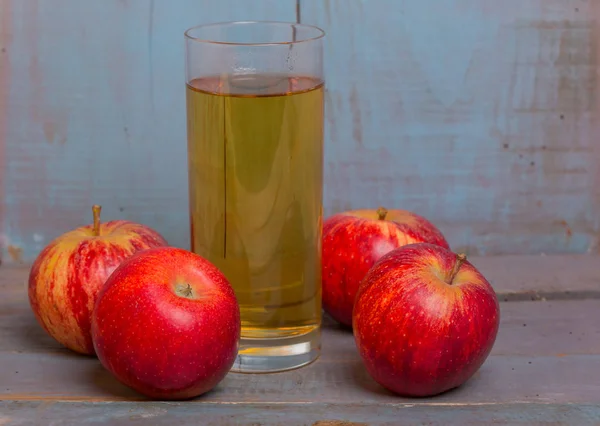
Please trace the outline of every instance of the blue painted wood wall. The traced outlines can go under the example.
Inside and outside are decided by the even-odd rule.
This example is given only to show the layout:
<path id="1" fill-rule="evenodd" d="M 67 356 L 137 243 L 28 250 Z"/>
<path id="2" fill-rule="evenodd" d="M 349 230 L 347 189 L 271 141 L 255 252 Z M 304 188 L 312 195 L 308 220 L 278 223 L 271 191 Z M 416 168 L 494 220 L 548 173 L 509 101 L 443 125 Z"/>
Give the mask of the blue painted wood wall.
<path id="1" fill-rule="evenodd" d="M 0 250 L 5 260 L 31 260 L 43 246 L 60 233 L 90 221 L 91 203 L 102 203 L 104 219 L 123 218 L 146 223 L 163 233 L 173 245 L 188 247 L 183 31 L 190 26 L 211 21 L 254 19 L 296 21 L 318 25 L 326 30 L 326 103 L 325 213 L 382 205 L 413 210 L 431 219 L 441 228 L 455 248 L 479 254 L 581 252 L 597 252 L 600 227 L 600 143 L 599 112 L 600 2 L 587 0 L 221 0 L 104 0 L 100 1 L 36 0 L 1 0 L 0 5 Z"/>

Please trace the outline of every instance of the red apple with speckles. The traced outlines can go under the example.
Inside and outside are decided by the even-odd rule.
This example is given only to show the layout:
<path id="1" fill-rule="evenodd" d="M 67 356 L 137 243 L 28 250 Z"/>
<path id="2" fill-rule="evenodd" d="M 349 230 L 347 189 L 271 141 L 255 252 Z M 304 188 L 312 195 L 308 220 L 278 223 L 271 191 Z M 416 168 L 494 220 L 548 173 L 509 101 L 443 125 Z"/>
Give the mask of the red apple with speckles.
<path id="1" fill-rule="evenodd" d="M 162 247 L 141 252 L 128 259 L 110 276 L 98 297 L 92 320 L 92 336 L 97 355 L 102 365 L 124 384 L 151 398 L 177 400 L 193 398 L 210 390 L 218 384 L 230 370 L 237 355 L 241 326 L 239 306 L 232 288 L 225 276 L 209 261 L 187 250 L 171 247 Z"/>
<path id="2" fill-rule="evenodd" d="M 129 221 L 117 220 L 100 223 L 101 207 L 95 204 L 92 208 L 94 217 L 93 224 L 80 227 L 65 233 L 52 241 L 41 251 L 35 260 L 30 271 L 28 286 L 28 293 L 30 305 L 35 316 L 42 327 L 52 338 L 73 351 L 88 355 L 94 354 L 90 331 L 91 315 L 98 292 L 108 277 L 124 259 L 141 250 L 161 246 L 167 246 L 167 242 L 159 233 L 147 226 Z"/>
<path id="3" fill-rule="evenodd" d="M 471 378 L 487 358 L 495 342 L 499 326 L 500 312 L 496 294 L 487 280 L 462 254 L 458 255 L 445 248 L 431 244 L 421 243 L 403 246 L 388 253 L 378 260 L 366 276 L 358 291 L 353 312 L 353 330 L 356 344 L 367 371 L 382 386 L 402 396 L 424 397 L 438 394 L 459 386 Z"/>
<path id="4" fill-rule="evenodd" d="M 360 283 L 368 271 L 378 259 L 389 251 L 407 244 L 425 242 L 439 245 L 448 249 L 448 244 L 440 230 L 424 217 L 409 211 L 397 209 L 389 210 L 382 207 L 376 210 L 354 210 L 333 215 L 324 221 L 322 245 L 322 298 L 324 310 L 339 323 L 350 327 L 352 323 L 352 312 L 355 296 Z"/>

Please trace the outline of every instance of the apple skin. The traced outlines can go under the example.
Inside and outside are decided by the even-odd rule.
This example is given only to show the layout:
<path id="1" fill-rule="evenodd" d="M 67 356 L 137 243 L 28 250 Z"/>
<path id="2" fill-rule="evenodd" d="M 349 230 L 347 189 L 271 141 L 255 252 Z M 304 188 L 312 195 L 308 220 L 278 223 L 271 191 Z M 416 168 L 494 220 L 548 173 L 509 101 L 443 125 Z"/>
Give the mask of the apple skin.
<path id="1" fill-rule="evenodd" d="M 167 241 L 156 231 L 144 225 L 124 220 L 116 220 L 100 223 L 100 206 L 94 206 L 94 224 L 83 226 L 67 232 L 50 242 L 38 255 L 31 267 L 28 283 L 28 295 L 31 309 L 42 328 L 54 339 L 71 350 L 81 354 L 94 355 L 94 351 L 90 331 L 91 315 L 98 292 L 108 277 L 124 259 L 141 250 L 168 245 Z"/>
<path id="2" fill-rule="evenodd" d="M 334 319 L 345 326 L 351 327 L 354 299 L 360 283 L 368 271 L 378 259 L 389 251 L 407 244 L 425 242 L 450 248 L 442 232 L 425 218 L 410 211 L 397 209 L 389 211 L 383 208 L 376 209 L 355 210 L 336 214 L 326 219 L 323 225 L 322 252 L 322 298 L 324 310 Z"/>
<path id="3" fill-rule="evenodd" d="M 180 400 L 193 398 L 210 390 L 222 380 L 232 367 L 237 355 L 241 329 L 240 310 L 234 291 L 225 276 L 211 262 L 196 254 L 176 247 L 161 247 L 140 252 L 123 262 L 109 278 L 100 293 L 94 310 L 92 322 L 92 336 L 97 355 L 103 366 L 125 385 L 152 399 Z"/>
<path id="4" fill-rule="evenodd" d="M 382 386 L 402 396 L 423 397 L 436 395 L 459 386 L 468 380 L 483 364 L 494 345 L 499 326 L 500 314 L 497 296 L 485 277 L 471 264 L 447 249 L 434 245 L 421 243 L 404 246 L 385 254 L 370 270 L 359 288 L 353 314 L 353 333 L 360 356 L 370 376 Z"/>

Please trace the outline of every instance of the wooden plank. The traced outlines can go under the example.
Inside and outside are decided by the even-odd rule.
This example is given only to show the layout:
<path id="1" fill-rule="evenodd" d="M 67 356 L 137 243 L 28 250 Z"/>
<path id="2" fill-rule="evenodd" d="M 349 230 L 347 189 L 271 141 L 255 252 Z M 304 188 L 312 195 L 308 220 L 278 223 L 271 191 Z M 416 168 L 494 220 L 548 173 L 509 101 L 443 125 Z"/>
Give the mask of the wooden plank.
<path id="1" fill-rule="evenodd" d="M 594 255 L 560 255 L 538 256 L 517 256 L 513 255 L 501 256 L 485 256 L 471 257 L 470 261 L 488 278 L 492 285 L 505 301 L 512 300 L 532 300 L 560 298 L 600 298 L 600 271 L 598 267 L 599 257 Z"/>
<path id="2" fill-rule="evenodd" d="M 249 375 L 230 373 L 214 390 L 199 400 L 227 404 L 250 402 L 265 402 L 294 404 L 303 402 L 348 403 L 360 402 L 373 404 L 411 401 L 416 404 L 445 403 L 475 404 L 514 403 L 563 403 L 600 404 L 600 355 L 509 355 L 493 354 L 471 380 L 458 389 L 436 397 L 415 400 L 399 397 L 388 392 L 371 379 L 364 368 L 353 345 L 352 335 L 347 334 L 341 343 L 342 349 L 335 352 L 330 333 L 325 333 L 322 357 L 317 362 L 298 370 L 270 375 Z M 120 383 L 101 366 L 97 359 L 69 353 L 4 352 L 0 353 L 3 365 L 0 375 L 0 400 L 10 401 L 53 400 L 86 401 L 137 401 L 146 399 Z"/>
<path id="3" fill-rule="evenodd" d="M 176 422 L 188 422 L 202 418 L 203 424 L 227 425 L 240 424 L 275 425 L 279 424 L 340 425 L 343 421 L 369 425 L 396 424 L 400 417 L 403 424 L 561 424 L 597 424 L 600 420 L 600 344 L 596 336 L 600 335 L 600 300 L 580 300 L 532 301 L 501 303 L 501 323 L 499 335 L 491 355 L 474 377 L 461 387 L 433 398 L 411 399 L 397 397 L 376 384 L 365 370 L 357 353 L 351 331 L 339 327 L 328 318 L 324 327 L 322 355 L 317 362 L 298 370 L 270 375 L 250 375 L 230 373 L 212 392 L 187 402 L 152 402 L 121 384 L 102 367 L 96 358 L 81 356 L 62 348 L 41 330 L 29 309 L 23 285 L 27 269 L 2 267 L 0 271 L 0 391 L 0 424 L 91 424 L 108 422 L 119 425 L 145 421 L 158 425 Z"/>
<path id="4" fill-rule="evenodd" d="M 8 113 L 9 106 L 7 96 L 9 89 L 9 77 L 10 67 L 6 66 L 7 60 L 7 45 L 9 45 L 12 35 L 12 23 L 10 9 L 10 2 L 0 2 L 0 266 L 2 263 L 4 248 L 9 245 L 5 242 L 4 229 L 5 219 L 7 207 L 6 198 L 6 190 L 3 175 L 7 169 L 7 157 L 6 153 L 7 139 Z"/>
<path id="5" fill-rule="evenodd" d="M 228 406 L 225 413 L 222 405 L 211 403 L 171 403 L 149 402 L 131 403 L 115 402 L 111 403 L 47 402 L 0 402 L 0 421 L 7 426 L 29 424 L 83 425 L 90 424 L 130 425 L 139 423 L 160 426 L 178 424 L 197 424 L 200 418 L 203 425 L 210 426 L 250 425 L 257 426 L 284 425 L 329 426 L 392 426 L 429 425 L 433 426 L 494 424 L 499 425 L 576 425 L 580 426 L 597 425 L 600 420 L 600 408 L 596 405 L 568 404 L 486 404 L 473 406 L 458 404 L 446 405 L 385 404 L 373 406 L 359 402 L 351 404 L 332 404 L 317 403 L 290 405 L 245 403 Z"/>
<path id="6" fill-rule="evenodd" d="M 455 248 L 475 254 L 520 254 L 598 251 L 598 236 L 600 229 L 600 162 L 598 88 L 600 2 L 569 0 L 457 0 L 425 1 L 300 0 L 302 22 L 319 25 L 326 30 L 327 127 L 325 181 L 326 212 L 383 205 L 405 208 L 419 212 L 440 226 Z"/>
<path id="7" fill-rule="evenodd" d="M 549 355 L 559 357 L 569 354 L 575 355 L 600 354 L 600 340 L 589 337 L 600 335 L 600 324 L 590 320 L 599 316 L 600 300 L 585 300 L 581 301 L 562 301 L 507 303 L 501 303 L 501 327 L 492 355 L 513 355 L 528 356 Z M 39 352 L 44 354 L 53 353 L 67 355 L 71 353 L 48 336 L 37 323 L 26 300 L 10 303 L 4 302 L 0 303 L 0 352 L 9 352 L 17 354 Z M 354 354 L 353 340 L 347 331 L 339 329 L 334 321 L 327 318 L 325 324 L 325 333 L 324 337 L 326 354 L 324 360 L 348 359 L 348 354 Z"/>
<path id="8" fill-rule="evenodd" d="M 502 303 L 500 332 L 490 358 L 474 378 L 459 390 L 438 397 L 434 401 L 453 403 L 595 403 L 600 396 L 600 343 L 594 337 L 600 335 L 600 300 L 578 300 L 574 301 L 546 301 Z M 0 357 L 3 367 L 0 371 L 0 400 L 64 399 L 78 401 L 105 401 L 140 399 L 139 395 L 121 385 L 101 367 L 95 358 L 74 355 L 44 334 L 30 311 L 23 288 L 0 301 Z M 356 401 L 377 403 L 398 401 L 397 398 L 382 390 L 366 373 L 358 356 L 351 333 L 328 320 L 324 327 L 322 355 L 318 362 L 299 370 L 275 375 L 250 375 L 230 374 L 208 399 L 214 402 L 230 403 L 255 401 L 285 403 L 318 401 L 332 403 L 352 403 Z M 1 292 L 6 296 L 7 271 L 21 271 L 21 279 L 25 269 L 3 268 Z"/>
<path id="9" fill-rule="evenodd" d="M 572 0 L 462 0 L 422 1 L 300 0 L 302 21 L 322 26 L 326 32 L 327 118 L 325 212 L 384 204 L 411 209 L 428 217 L 441 227 L 454 247 L 478 254 L 597 251 L 600 226 L 600 147 L 598 143 L 598 36 L 599 2 Z M 229 19 L 295 19 L 296 0 L 265 0 L 258 3 L 239 0 L 183 0 L 174 8 L 167 1 L 135 0 L 110 0 L 98 2 L 7 0 L 0 5 L 1 28 L 0 72 L 0 158 L 12 158 L 0 170 L 0 239 L 4 261 L 29 260 L 55 235 L 88 221 L 91 202 L 103 203 L 105 218 L 123 218 L 147 223 L 162 232 L 173 245 L 188 247 L 185 139 L 182 30 L 196 23 Z M 87 25 L 89 16 L 96 16 L 111 26 Z"/>
<path id="10" fill-rule="evenodd" d="M 503 301 L 526 300 L 593 298 L 600 298 L 600 272 L 597 255 L 582 255 L 517 256 L 513 255 L 499 256 L 473 256 L 468 258 L 487 278 Z M 0 267 L 0 293 L 4 295 L 4 300 L 21 300 L 26 294 L 28 267 L 6 267 Z M 4 301 L 0 298 L 0 304 Z"/>
<path id="11" fill-rule="evenodd" d="M 3 0 L 0 9 L 1 23 L 8 21 L 12 25 L 2 28 L 0 59 L 0 125 L 0 153 L 11 161 L 0 168 L 0 186 L 6 193 L 0 199 L 3 219 L 0 223 L 1 256 L 5 262 L 32 259 L 52 238 L 76 226 L 91 222 L 91 203 L 102 203 L 104 219 L 122 218 L 149 224 L 164 234 L 173 245 L 188 247 L 186 131 L 184 80 L 184 30 L 192 26 L 213 21 L 262 19 L 296 21 L 296 0 L 263 0 L 259 2 L 240 0 L 181 0 L 174 5 L 168 1 L 144 0 L 104 0 L 95 2 Z M 90 25 L 90 15 L 107 24 Z"/>

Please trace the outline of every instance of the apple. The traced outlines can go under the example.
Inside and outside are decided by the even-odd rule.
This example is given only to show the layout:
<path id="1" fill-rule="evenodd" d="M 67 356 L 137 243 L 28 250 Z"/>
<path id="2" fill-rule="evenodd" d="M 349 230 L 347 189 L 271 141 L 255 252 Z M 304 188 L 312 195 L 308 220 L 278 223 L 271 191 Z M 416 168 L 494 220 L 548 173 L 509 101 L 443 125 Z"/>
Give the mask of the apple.
<path id="1" fill-rule="evenodd" d="M 390 210 L 381 207 L 377 210 L 367 209 L 349 211 L 333 215 L 325 220 L 323 226 L 322 251 L 322 294 L 323 308 L 330 316 L 343 325 L 351 327 L 352 321 L 352 312 L 355 296 L 360 283 L 368 271 L 378 259 L 389 251 L 407 244 L 423 242 L 435 244 L 448 248 L 448 244 L 440 230 L 425 218 L 413 212 L 398 209 Z"/>
<path id="2" fill-rule="evenodd" d="M 486 278 L 461 254 L 456 254 L 443 247 L 426 243 L 417 243 L 395 249 L 379 259 L 365 277 L 359 288 L 353 312 L 353 333 L 360 356 L 368 372 L 376 382 L 399 395 L 417 397 L 432 396 L 459 386 L 469 379 L 485 361 L 495 342 L 499 326 L 500 312 L 496 294 Z"/>
<path id="3" fill-rule="evenodd" d="M 98 292 L 108 277 L 124 259 L 141 250 L 159 246 L 167 246 L 167 241 L 156 231 L 144 225 L 124 220 L 117 220 L 100 223 L 101 206 L 93 205 L 93 224 L 79 227 L 63 234 L 52 241 L 39 253 L 31 268 L 28 283 L 28 295 L 31 308 L 37 320 L 44 330 L 54 339 L 71 350 L 82 354 L 93 355 L 94 351 L 90 331 L 91 314 Z"/>
<path id="4" fill-rule="evenodd" d="M 237 356 L 241 327 L 239 306 L 233 289 L 219 269 L 203 257 L 181 248 L 161 247 L 141 252 L 124 261 L 108 279 L 98 297 L 92 320 L 92 337 L 98 358 L 103 366 L 124 384 L 150 398 L 176 400 L 193 398 L 210 390 L 218 384 L 230 370 Z"/>

